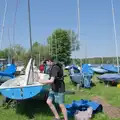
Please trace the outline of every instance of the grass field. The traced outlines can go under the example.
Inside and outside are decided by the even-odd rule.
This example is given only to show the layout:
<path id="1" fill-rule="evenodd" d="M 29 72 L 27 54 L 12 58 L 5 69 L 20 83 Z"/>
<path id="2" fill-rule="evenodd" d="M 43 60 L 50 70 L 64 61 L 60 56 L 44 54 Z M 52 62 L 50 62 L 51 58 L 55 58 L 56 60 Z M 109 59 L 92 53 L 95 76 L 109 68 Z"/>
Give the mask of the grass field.
<path id="1" fill-rule="evenodd" d="M 0 120 L 31 120 L 29 119 L 36 120 L 52 120 L 53 116 L 51 112 L 48 107 L 44 101 L 36 100 L 27 100 L 17 104 L 14 108 L 8 107 L 10 108 L 0 107 Z M 91 89 L 86 89 L 82 88 L 79 90 L 76 89 L 76 85 L 75 87 L 70 81 L 69 77 L 67 77 L 65 78 L 66 88 L 68 90 L 74 90 L 75 92 L 75 94 L 69 94 L 65 96 L 65 103 L 70 103 L 74 100 L 86 99 L 90 99 L 95 96 L 100 96 L 106 100 L 108 100 L 106 101 L 114 106 L 120 107 L 120 88 L 114 87 L 105 87 L 103 83 L 99 83 L 96 77 L 96 75 L 94 75 L 93 80 L 95 84 Z M 93 120 L 110 120 L 107 115 L 106 115 L 103 113 L 99 113 L 94 116 Z M 120 120 L 120 119 L 110 119 L 113 120 Z M 73 118 L 68 119 L 71 120 L 73 120 Z M 0 96 L 1 100 L 2 98 L 2 96 Z"/>

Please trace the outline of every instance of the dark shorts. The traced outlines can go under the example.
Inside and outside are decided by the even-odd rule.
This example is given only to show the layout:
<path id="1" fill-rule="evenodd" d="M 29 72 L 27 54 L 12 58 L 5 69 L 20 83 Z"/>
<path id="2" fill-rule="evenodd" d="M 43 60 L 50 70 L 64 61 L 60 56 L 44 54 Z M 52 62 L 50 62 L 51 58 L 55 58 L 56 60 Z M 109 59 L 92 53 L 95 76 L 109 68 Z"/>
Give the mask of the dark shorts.
<path id="1" fill-rule="evenodd" d="M 60 104 L 64 104 L 64 93 L 55 92 L 51 90 L 50 91 L 48 97 L 48 99 L 50 99 L 56 103 Z"/>

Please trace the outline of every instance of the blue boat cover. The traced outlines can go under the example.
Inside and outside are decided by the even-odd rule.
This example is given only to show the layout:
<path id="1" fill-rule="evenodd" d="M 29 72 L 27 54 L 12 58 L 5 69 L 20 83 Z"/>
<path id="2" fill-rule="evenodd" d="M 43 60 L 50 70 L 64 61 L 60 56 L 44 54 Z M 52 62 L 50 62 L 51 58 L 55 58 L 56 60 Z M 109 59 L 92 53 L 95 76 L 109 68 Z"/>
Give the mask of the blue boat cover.
<path id="1" fill-rule="evenodd" d="M 100 66 L 104 69 L 110 71 L 108 72 L 113 72 L 117 73 L 118 72 L 118 68 L 116 67 L 112 64 L 107 64 Z"/>
<path id="2" fill-rule="evenodd" d="M 116 82 L 120 80 L 120 74 L 104 74 L 100 76 L 97 77 L 100 79 L 104 81 L 116 81 Z"/>
<path id="3" fill-rule="evenodd" d="M 91 82 L 91 78 L 93 74 L 93 70 L 91 68 L 88 64 L 84 64 L 82 67 L 81 73 L 79 69 L 79 72 L 78 70 L 76 74 L 75 71 L 72 67 L 69 71 L 71 80 L 76 83 L 82 85 L 80 86 L 84 86 L 86 88 L 90 88 Z M 74 66 L 73 67 L 76 69 Z"/>
<path id="4" fill-rule="evenodd" d="M 71 74 L 70 77 L 72 81 L 78 84 L 83 84 L 83 77 L 82 73 L 73 73 L 75 74 Z"/>
<path id="5" fill-rule="evenodd" d="M 102 74 L 108 72 L 107 70 L 97 67 L 92 67 L 92 70 L 97 73 Z"/>
<path id="6" fill-rule="evenodd" d="M 83 64 L 82 67 L 82 73 L 84 73 L 88 74 L 93 75 L 93 71 L 89 65 L 87 64 Z M 71 71 L 71 69 L 78 70 L 80 74 L 80 70 L 79 70 L 77 66 L 73 65 L 72 64 L 69 68 Z"/>
<path id="7" fill-rule="evenodd" d="M 73 64 L 74 65 L 69 66 L 69 69 L 73 69 L 71 68 L 78 70 L 79 70 L 77 66 Z"/>
<path id="8" fill-rule="evenodd" d="M 75 73 L 80 73 L 80 71 L 77 66 L 73 65 L 72 64 L 69 68 L 69 74 L 72 75 Z"/>
<path id="9" fill-rule="evenodd" d="M 72 104 L 69 104 L 65 105 L 65 106 L 67 110 L 68 116 L 72 117 L 73 115 L 74 117 L 75 112 L 79 110 L 82 111 L 88 110 L 87 109 L 88 107 L 92 107 L 94 113 L 99 112 L 103 111 L 102 110 L 102 105 L 93 101 L 87 100 L 80 100 L 78 101 L 73 101 Z"/>
<path id="10" fill-rule="evenodd" d="M 91 75 L 92 76 L 93 75 L 93 71 L 89 65 L 87 64 L 83 64 L 82 67 L 82 73 Z"/>
<path id="11" fill-rule="evenodd" d="M 16 66 L 13 64 L 11 64 L 11 65 L 7 67 L 4 71 L 0 71 L 0 76 L 8 76 L 14 78 L 14 74 L 16 71 Z"/>
<path id="12" fill-rule="evenodd" d="M 99 67 L 102 65 L 100 64 L 87 64 L 91 67 L 96 67 L 94 68 Z"/>

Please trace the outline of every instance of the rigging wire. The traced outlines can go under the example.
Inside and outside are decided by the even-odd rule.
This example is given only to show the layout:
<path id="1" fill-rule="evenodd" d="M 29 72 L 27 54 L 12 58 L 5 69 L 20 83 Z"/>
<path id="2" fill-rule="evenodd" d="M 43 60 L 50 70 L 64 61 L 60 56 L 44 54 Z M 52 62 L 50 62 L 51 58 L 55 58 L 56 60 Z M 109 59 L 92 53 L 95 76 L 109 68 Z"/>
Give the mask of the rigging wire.
<path id="1" fill-rule="evenodd" d="M 16 23 L 16 19 L 18 8 L 19 4 L 19 0 L 16 1 L 16 6 L 15 11 L 13 24 L 13 46 L 15 46 L 15 31 Z"/>
<path id="2" fill-rule="evenodd" d="M 2 44 L 4 31 L 5 22 L 7 11 L 7 9 L 8 5 L 7 0 L 3 0 L 5 1 L 4 12 L 2 25 L 1 29 L 0 42 L 0 49 L 2 49 Z"/>

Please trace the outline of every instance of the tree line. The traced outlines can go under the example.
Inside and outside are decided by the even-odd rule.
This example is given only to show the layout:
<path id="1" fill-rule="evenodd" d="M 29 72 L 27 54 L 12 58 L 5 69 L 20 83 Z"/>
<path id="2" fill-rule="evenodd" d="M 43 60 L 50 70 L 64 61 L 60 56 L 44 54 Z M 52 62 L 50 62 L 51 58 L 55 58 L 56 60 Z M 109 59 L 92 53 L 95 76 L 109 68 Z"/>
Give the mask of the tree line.
<path id="1" fill-rule="evenodd" d="M 41 61 L 46 59 L 49 56 L 53 58 L 57 61 L 63 62 L 66 65 L 71 63 L 71 55 L 72 51 L 80 49 L 79 48 L 79 42 L 77 38 L 77 34 L 73 31 L 72 30 L 56 29 L 47 39 L 47 43 L 48 44 L 44 45 L 38 42 L 33 43 L 32 48 L 32 55 L 35 60 L 37 65 L 39 65 Z M 2 50 L 0 50 L 0 58 L 6 58 L 4 59 L 10 58 L 14 58 L 16 62 L 17 61 L 23 61 L 26 65 L 31 55 L 31 50 L 29 49 L 25 49 L 23 46 L 19 45 L 14 45 L 16 46 L 9 47 Z"/>
<path id="2" fill-rule="evenodd" d="M 112 64 L 117 65 L 117 58 L 115 57 L 96 57 L 92 58 L 89 58 L 77 59 L 72 60 L 76 62 L 74 63 L 78 65 L 87 64 Z M 118 57 L 119 59 L 119 64 L 120 62 L 120 57 Z"/>

